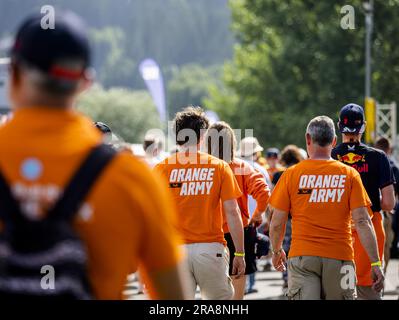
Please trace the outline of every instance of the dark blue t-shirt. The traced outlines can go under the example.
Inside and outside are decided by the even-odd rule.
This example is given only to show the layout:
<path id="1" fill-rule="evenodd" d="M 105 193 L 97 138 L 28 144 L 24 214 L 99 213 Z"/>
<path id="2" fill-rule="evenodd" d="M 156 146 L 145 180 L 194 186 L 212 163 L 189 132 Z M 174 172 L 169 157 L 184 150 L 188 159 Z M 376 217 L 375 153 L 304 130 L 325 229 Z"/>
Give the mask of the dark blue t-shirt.
<path id="1" fill-rule="evenodd" d="M 362 180 L 364 186 L 372 203 L 372 207 L 371 208 L 373 212 L 378 212 L 381 210 L 380 199 L 380 189 L 395 183 L 392 169 L 388 158 L 384 152 L 361 143 L 342 143 L 332 150 L 332 157 L 356 169 L 360 173 Z"/>

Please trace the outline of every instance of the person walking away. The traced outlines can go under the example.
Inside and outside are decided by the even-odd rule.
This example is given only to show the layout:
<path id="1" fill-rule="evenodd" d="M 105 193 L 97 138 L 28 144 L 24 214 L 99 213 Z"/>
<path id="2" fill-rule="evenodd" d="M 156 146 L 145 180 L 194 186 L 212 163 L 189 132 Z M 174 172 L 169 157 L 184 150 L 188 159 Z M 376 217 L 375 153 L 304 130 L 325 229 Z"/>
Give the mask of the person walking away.
<path id="1" fill-rule="evenodd" d="M 175 215 L 170 196 L 147 166 L 127 153 L 117 153 L 109 147 L 102 144 L 102 134 L 93 126 L 93 122 L 74 109 L 79 94 L 87 88 L 91 82 L 90 63 L 91 54 L 85 24 L 74 13 L 57 11 L 55 17 L 56 29 L 42 29 L 41 24 L 42 15 L 32 15 L 26 18 L 16 34 L 16 39 L 11 51 L 9 94 L 14 114 L 11 120 L 0 127 L 0 249 L 0 296 L 3 300 L 25 298 L 121 299 L 128 274 L 135 272 L 140 264 L 146 277 L 152 299 L 185 299 L 183 276 L 179 268 L 180 260 L 179 240 L 174 234 L 172 225 Z M 42 285 L 43 266 L 51 266 L 54 291 Z"/>
<path id="2" fill-rule="evenodd" d="M 187 263 L 190 277 L 189 282 L 191 290 L 189 295 L 189 299 L 194 299 L 197 285 L 200 289 L 202 299 L 227 300 L 233 297 L 234 291 L 229 274 L 229 256 L 223 231 L 223 218 L 222 205 L 235 249 L 232 271 L 232 276 L 243 277 L 245 273 L 244 233 L 240 210 L 236 199 L 241 198 L 241 192 L 233 173 L 227 163 L 206 153 L 200 152 L 204 137 L 209 125 L 209 121 L 202 109 L 198 107 L 188 107 L 177 113 L 174 120 L 174 131 L 176 135 L 176 142 L 180 146 L 179 152 L 169 157 L 157 165 L 154 169 L 163 175 L 172 193 L 177 207 L 178 217 L 176 226 L 179 233 L 182 237 L 187 255 Z"/>
<path id="3" fill-rule="evenodd" d="M 236 145 L 236 141 L 234 133 L 231 127 L 226 122 L 216 122 L 209 128 L 206 139 L 207 149 L 208 153 L 228 163 L 233 172 L 242 193 L 241 197 L 237 199 L 240 210 L 243 223 L 244 231 L 245 261 L 246 266 L 245 275 L 254 274 L 257 270 L 256 263 L 255 246 L 257 234 L 256 228 L 262 223 L 262 216 L 266 209 L 267 203 L 270 196 L 270 190 L 261 173 L 258 172 L 247 163 L 235 156 Z M 230 265 L 229 272 L 232 277 L 235 291 L 234 300 L 242 300 L 244 296 L 246 283 L 246 277 L 235 278 L 232 274 L 233 260 L 235 252 L 234 243 L 226 222 L 223 225 L 224 236 L 226 240 L 230 255 Z M 257 207 L 254 214 L 251 219 L 248 211 L 248 195 L 251 195 L 257 203 Z"/>
<path id="4" fill-rule="evenodd" d="M 301 162 L 289 168 L 283 173 L 272 194 L 270 202 L 273 211 L 270 232 L 274 267 L 281 272 L 285 269 L 286 255 L 282 246 L 288 214 L 292 215 L 292 239 L 288 262 L 288 298 L 296 300 L 334 300 L 355 299 L 355 273 L 353 261 L 354 256 L 353 252 L 351 228 L 351 218 L 353 219 L 359 238 L 367 253 L 372 265 L 370 275 L 373 279 L 373 290 L 382 291 L 384 278 L 380 263 L 376 238 L 369 215 L 368 208 L 371 204 L 358 172 L 352 168 L 332 159 L 331 152 L 336 142 L 335 130 L 333 121 L 324 115 L 313 119 L 309 122 L 306 132 L 306 144 L 310 159 Z"/>
<path id="5" fill-rule="evenodd" d="M 379 251 L 379 255 L 382 260 L 384 256 L 385 236 L 383 225 L 383 217 L 381 211 L 391 212 L 395 206 L 394 185 L 394 176 L 387 156 L 381 151 L 363 144 L 361 140 L 366 124 L 363 108 L 360 106 L 352 103 L 343 107 L 340 112 L 338 125 L 339 129 L 342 134 L 342 143 L 334 148 L 332 152 L 332 157 L 349 166 L 357 170 L 360 174 L 364 186 L 372 203 L 371 209 L 373 213 L 372 220 L 377 237 Z M 371 267 L 369 257 L 361 243 L 357 230 L 353 232 L 356 270 L 358 283 L 357 286 L 357 293 L 358 299 L 367 300 L 380 300 L 382 297 L 382 292 L 375 291 L 372 287 L 372 280 L 370 276 Z"/>

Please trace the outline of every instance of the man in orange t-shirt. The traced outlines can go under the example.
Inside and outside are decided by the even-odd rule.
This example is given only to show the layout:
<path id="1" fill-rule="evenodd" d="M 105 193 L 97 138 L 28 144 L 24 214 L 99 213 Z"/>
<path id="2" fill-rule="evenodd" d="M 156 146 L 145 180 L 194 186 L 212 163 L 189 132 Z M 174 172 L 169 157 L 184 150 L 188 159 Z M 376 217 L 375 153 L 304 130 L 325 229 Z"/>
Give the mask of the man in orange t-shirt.
<path id="1" fill-rule="evenodd" d="M 357 171 L 331 158 L 331 152 L 336 143 L 335 127 L 333 122 L 329 117 L 321 116 L 310 121 L 306 133 L 307 150 L 310 158 L 286 170 L 275 187 L 270 202 L 273 212 L 270 230 L 273 266 L 280 271 L 285 269 L 285 253 L 281 247 L 285 231 L 285 225 L 290 211 L 292 218 L 292 239 L 288 263 L 288 298 L 293 299 L 315 300 L 324 299 L 335 300 L 354 299 L 356 278 L 353 260 L 354 256 L 353 251 L 351 229 L 351 217 L 354 222 L 361 241 L 371 261 L 379 261 L 376 237 L 367 209 L 371 204 Z M 375 290 L 382 290 L 384 278 L 381 268 L 377 263 L 372 269 Z"/>
<path id="2" fill-rule="evenodd" d="M 236 199 L 241 196 L 241 191 L 228 164 L 208 154 L 199 151 L 205 133 L 209 126 L 209 122 L 201 108 L 189 107 L 176 115 L 174 122 L 174 129 L 176 133 L 176 141 L 180 146 L 180 152 L 169 157 L 154 168 L 167 178 L 167 182 L 175 200 L 178 214 L 177 228 L 184 242 L 184 246 L 187 253 L 187 260 L 190 276 L 190 283 L 191 287 L 190 298 L 194 299 L 196 285 L 200 287 L 202 297 L 206 299 L 224 300 L 233 298 L 233 289 L 229 275 L 229 258 L 223 231 L 223 215 L 220 206 L 222 204 L 236 249 L 232 272 L 234 276 L 243 277 L 245 272 L 243 229 L 240 211 Z"/>
<path id="3" fill-rule="evenodd" d="M 236 141 L 234 133 L 231 127 L 226 122 L 216 122 L 209 128 L 206 140 L 208 153 L 227 162 L 232 170 L 240 188 L 243 194 L 237 200 L 240 208 L 244 229 L 245 257 L 246 267 L 245 274 L 250 275 L 257 271 L 256 263 L 255 246 L 257 232 L 256 228 L 262 223 L 262 215 L 265 211 L 270 195 L 270 191 L 262 174 L 254 169 L 251 165 L 244 161 L 235 157 Z M 245 292 L 246 277 L 237 278 L 233 277 L 233 283 L 235 291 L 234 300 L 242 300 Z M 233 256 L 235 252 L 235 247 L 226 220 L 223 226 L 223 228 L 230 254 L 230 274 L 232 274 L 233 260 Z M 248 210 L 248 197 L 250 194 L 255 200 L 257 205 L 251 220 Z"/>
<path id="4" fill-rule="evenodd" d="M 0 128 L 0 171 L 9 186 L 13 197 L 20 205 L 21 213 L 11 219 L 22 219 L 25 227 L 47 218 L 47 214 L 62 195 L 65 187 L 92 149 L 102 143 L 102 136 L 89 119 L 73 109 L 79 93 L 89 86 L 90 80 L 88 69 L 90 53 L 85 25 L 75 14 L 56 12 L 56 30 L 41 29 L 41 17 L 37 15 L 29 17 L 20 28 L 11 54 L 10 96 L 14 113 L 12 119 Z M 127 153 L 118 153 L 112 160 L 98 178 L 71 221 L 71 228 L 76 232 L 87 251 L 87 276 L 92 297 L 98 299 L 122 299 L 128 275 L 137 271 L 139 264 L 145 276 L 151 298 L 162 299 L 184 299 L 182 275 L 178 268 L 180 257 L 179 248 L 180 240 L 175 236 L 172 224 L 175 216 L 170 195 L 146 165 Z M 41 268 L 37 268 L 38 284 L 30 279 L 17 279 L 5 274 L 5 268 L 0 269 L 2 297 L 12 294 L 30 296 L 34 290 L 36 296 L 51 296 L 51 290 L 41 292 L 40 280 Z M 79 284 L 58 277 L 57 265 L 54 265 L 54 286 L 59 292 L 62 287 L 72 288 Z M 15 226 L 0 217 L 0 237 L 2 241 L 16 230 Z M 51 256 L 48 251 L 35 259 Z M 71 259 L 78 260 L 82 257 L 72 255 Z M 19 285 L 7 287 L 8 283 Z"/>

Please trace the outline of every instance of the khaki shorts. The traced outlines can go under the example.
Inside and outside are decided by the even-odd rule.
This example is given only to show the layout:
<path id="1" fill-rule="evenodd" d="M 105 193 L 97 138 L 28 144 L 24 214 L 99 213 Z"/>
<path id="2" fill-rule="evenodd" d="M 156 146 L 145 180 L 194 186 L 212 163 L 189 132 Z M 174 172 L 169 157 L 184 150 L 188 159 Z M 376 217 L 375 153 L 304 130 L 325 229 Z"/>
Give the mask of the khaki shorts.
<path id="1" fill-rule="evenodd" d="M 345 261 L 319 257 L 311 256 L 300 256 L 288 258 L 288 290 L 287 295 L 290 300 L 353 300 L 355 296 L 356 275 L 354 265 L 352 261 Z"/>
<path id="2" fill-rule="evenodd" d="M 201 298 L 207 300 L 228 300 L 232 299 L 234 292 L 232 281 L 229 275 L 229 255 L 228 250 L 222 243 L 195 243 L 193 244 L 187 244 L 183 246 L 187 256 L 186 260 L 188 269 L 190 290 L 189 295 L 189 299 L 193 300 L 195 297 L 195 293 L 197 285 L 199 286 L 201 293 Z"/>

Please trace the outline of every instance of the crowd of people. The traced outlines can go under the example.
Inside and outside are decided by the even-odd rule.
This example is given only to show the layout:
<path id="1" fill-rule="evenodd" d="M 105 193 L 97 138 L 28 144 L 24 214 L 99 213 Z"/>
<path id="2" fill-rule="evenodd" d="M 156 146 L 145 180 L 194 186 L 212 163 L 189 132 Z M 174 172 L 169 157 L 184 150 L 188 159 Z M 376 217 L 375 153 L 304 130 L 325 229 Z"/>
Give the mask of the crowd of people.
<path id="1" fill-rule="evenodd" d="M 57 15 L 57 32 L 41 29 L 40 16 L 30 16 L 19 29 L 11 54 L 9 95 L 14 112 L 0 128 L 0 297 L 72 298 L 79 299 L 122 299 L 128 275 L 138 272 L 150 299 L 194 299 L 199 287 L 201 299 L 224 300 L 243 300 L 245 293 L 253 293 L 258 260 L 262 257 L 281 274 L 288 299 L 382 299 L 384 276 L 392 244 L 397 235 L 397 215 L 392 216 L 396 202 L 398 169 L 390 155 L 392 150 L 387 138 L 378 139 L 375 149 L 361 142 L 366 123 L 363 108 L 352 103 L 341 108 L 338 125 L 343 142 L 338 146 L 334 121 L 327 116 L 312 118 L 303 134 L 307 151 L 289 144 L 281 152 L 276 148 L 264 149 L 255 137 L 246 137 L 237 143 L 234 131 L 228 123 L 221 121 L 211 124 L 201 107 L 188 107 L 177 113 L 173 121 L 176 146 L 168 154 L 164 150 L 164 143 L 157 135 L 147 134 L 143 142 L 144 156 L 135 156 L 129 144 L 115 142 L 111 128 L 105 123 L 93 122 L 74 109 L 77 97 L 91 84 L 90 50 L 83 22 L 70 12 Z M 53 286 L 50 280 L 43 284 L 43 266 L 52 266 Z"/>

